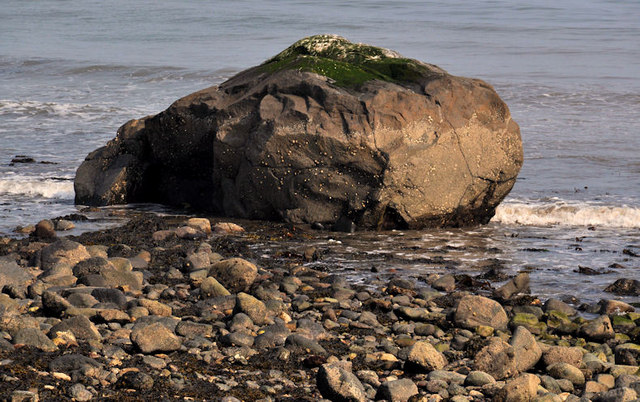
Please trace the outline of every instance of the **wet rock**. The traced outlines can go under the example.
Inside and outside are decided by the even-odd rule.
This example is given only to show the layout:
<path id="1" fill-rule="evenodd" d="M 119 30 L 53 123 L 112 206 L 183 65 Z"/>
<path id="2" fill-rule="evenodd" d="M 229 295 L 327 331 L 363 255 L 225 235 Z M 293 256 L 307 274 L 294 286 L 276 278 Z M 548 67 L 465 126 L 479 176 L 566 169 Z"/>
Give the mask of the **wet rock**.
<path id="1" fill-rule="evenodd" d="M 315 222 L 345 230 L 345 220 L 363 228 L 414 228 L 487 223 L 497 205 L 511 189 L 522 163 L 522 146 L 518 125 L 512 121 L 508 108 L 491 87 L 480 81 L 451 76 L 436 66 L 401 57 L 392 51 L 350 42 L 336 35 L 320 35 L 302 39 L 266 62 L 239 74 L 217 87 L 206 89 L 185 97 L 160 114 L 129 122 L 119 129 L 116 140 L 88 155 L 75 176 L 76 204 L 107 204 L 136 202 L 154 202 L 169 205 L 183 205 L 224 215 L 252 219 L 280 219 L 292 223 Z M 424 170 L 424 162 L 441 168 Z M 443 119 L 424 119 L 442 113 Z M 402 120 L 390 116 L 403 114 Z"/>
<path id="2" fill-rule="evenodd" d="M 332 401 L 363 402 L 367 400 L 365 390 L 362 384 L 354 374 L 339 364 L 323 364 L 320 368 L 316 377 L 316 384 L 322 396 Z"/>
<path id="3" fill-rule="evenodd" d="M 536 316 L 532 314 L 524 313 L 516 313 L 512 318 L 509 323 L 509 328 L 516 328 L 522 326 L 529 330 L 530 332 L 538 335 L 544 332 L 547 327 L 545 323 L 539 322 Z"/>
<path id="4" fill-rule="evenodd" d="M 574 366 L 570 364 L 566 363 L 555 363 L 548 366 L 546 370 L 549 375 L 557 379 L 565 379 L 569 381 L 576 386 L 581 386 L 585 384 L 585 379 L 584 375 L 581 370 Z"/>
<path id="5" fill-rule="evenodd" d="M 376 400 L 384 400 L 392 402 L 406 402 L 411 397 L 418 394 L 418 388 L 414 382 L 411 379 L 405 378 L 403 379 L 383 382 L 378 389 L 376 396 Z"/>
<path id="6" fill-rule="evenodd" d="M 474 329 L 479 326 L 487 326 L 504 331 L 506 331 L 508 322 L 508 318 L 502 306 L 497 302 L 482 296 L 465 296 L 460 301 L 455 311 L 455 323 L 463 328 Z"/>
<path id="7" fill-rule="evenodd" d="M 616 294 L 617 295 L 640 296 L 640 280 L 622 278 L 617 280 L 612 284 L 606 287 L 604 291 Z"/>
<path id="8" fill-rule="evenodd" d="M 640 365 L 640 345 L 635 344 L 631 343 L 624 343 L 615 347 L 615 360 L 616 364 L 629 365 L 636 366 Z"/>
<path id="9" fill-rule="evenodd" d="M 540 384 L 540 380 L 536 375 L 530 374 L 523 374 L 507 382 L 503 388 L 497 393 L 493 400 L 497 402 L 501 402 L 530 401 L 537 393 L 538 385 Z"/>
<path id="10" fill-rule="evenodd" d="M 249 287 L 253 284 L 257 276 L 257 267 L 248 261 L 240 258 L 233 258 L 221 261 L 214 264 L 211 268 L 209 274 L 214 277 L 227 289 L 231 292 L 234 293 L 247 291 Z"/>
<path id="11" fill-rule="evenodd" d="M 407 370 L 420 371 L 424 371 L 428 372 L 434 370 L 439 370 L 445 367 L 447 363 L 446 358 L 428 342 L 419 341 L 408 348 L 405 367 Z"/>
<path id="12" fill-rule="evenodd" d="M 517 294 L 522 293 L 529 293 L 529 285 L 530 279 L 529 274 L 525 272 L 521 272 L 515 277 L 499 288 L 494 292 L 494 296 L 506 300 Z"/>
<path id="13" fill-rule="evenodd" d="M 134 326 L 130 336 L 131 340 L 143 353 L 147 354 L 157 352 L 171 352 L 179 349 L 181 345 L 180 339 L 169 329 L 157 321 L 156 323 L 140 326 L 138 325 Z"/>
<path id="14" fill-rule="evenodd" d="M 535 338 L 525 327 L 517 327 L 512 336 L 510 343 L 514 350 L 516 363 L 516 369 L 520 372 L 524 372 L 534 367 L 540 359 L 542 355 L 542 351 Z"/>
<path id="15" fill-rule="evenodd" d="M 624 302 L 615 300 L 602 300 L 598 303 L 600 307 L 600 314 L 605 315 L 619 314 L 629 312 L 634 312 L 636 308 Z"/>
<path id="16" fill-rule="evenodd" d="M 455 289 L 456 285 L 454 276 L 450 274 L 442 276 L 430 284 L 434 289 L 443 291 L 447 292 L 451 292 Z"/>
<path id="17" fill-rule="evenodd" d="M 499 338 L 491 338 L 488 345 L 481 349 L 474 358 L 474 370 L 483 371 L 491 375 L 497 380 L 508 378 L 516 374 L 517 370 L 515 351 L 513 347 Z"/>
<path id="18" fill-rule="evenodd" d="M 57 231 L 68 231 L 73 229 L 76 227 L 74 223 L 68 220 L 64 219 L 56 219 L 54 222 L 54 229 Z"/>
<path id="19" fill-rule="evenodd" d="M 544 306 L 547 313 L 551 311 L 559 311 L 569 316 L 573 316 L 577 314 L 577 311 L 572 307 L 566 303 L 558 299 L 551 298 L 546 301 Z"/>
<path id="20" fill-rule="evenodd" d="M 57 237 L 54 224 L 51 220 L 46 219 L 42 220 L 36 224 L 34 234 L 37 237 L 43 239 L 49 239 Z"/>

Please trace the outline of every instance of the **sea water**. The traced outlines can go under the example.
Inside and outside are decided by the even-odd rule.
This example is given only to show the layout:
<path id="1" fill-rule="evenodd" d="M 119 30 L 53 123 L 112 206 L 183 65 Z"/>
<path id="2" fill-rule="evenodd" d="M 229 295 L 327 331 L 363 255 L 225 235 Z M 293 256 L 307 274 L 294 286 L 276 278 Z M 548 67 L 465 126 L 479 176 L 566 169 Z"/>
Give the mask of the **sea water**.
<path id="1" fill-rule="evenodd" d="M 435 64 L 454 74 L 481 78 L 492 84 L 509 106 L 514 120 L 520 124 L 526 159 L 516 185 L 488 226 L 473 229 L 356 235 L 318 245 L 334 249 L 336 266 L 362 278 L 378 254 L 392 268 L 413 277 L 430 272 L 476 272 L 488 261 L 501 260 L 512 273 L 525 269 L 532 273 L 532 290 L 543 296 L 579 295 L 583 300 L 598 300 L 605 285 L 620 277 L 640 278 L 640 227 L 640 3 L 635 0 L 545 1 L 520 2 L 497 0 L 431 2 L 417 1 L 195 1 L 2 0 L 0 10 L 0 235 L 12 235 L 14 227 L 78 211 L 73 204 L 73 176 L 86 154 L 109 141 L 124 122 L 163 110 L 179 97 L 221 82 L 240 71 L 261 62 L 303 37 L 320 33 L 337 33 L 351 40 L 391 48 L 406 56 Z M 426 264 L 425 255 L 437 254 L 445 246 L 455 264 Z M 581 265 L 610 273 L 588 277 L 575 273 Z M 23 157 L 33 158 L 36 163 L 11 163 Z"/>

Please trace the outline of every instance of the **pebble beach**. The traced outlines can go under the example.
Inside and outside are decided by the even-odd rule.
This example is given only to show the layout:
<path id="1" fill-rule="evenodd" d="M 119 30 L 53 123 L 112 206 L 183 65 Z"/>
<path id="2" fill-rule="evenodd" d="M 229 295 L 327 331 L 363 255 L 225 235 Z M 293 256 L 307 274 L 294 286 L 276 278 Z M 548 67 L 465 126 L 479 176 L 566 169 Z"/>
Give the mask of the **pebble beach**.
<path id="1" fill-rule="evenodd" d="M 376 400 L 399 401 L 588 401 L 632 401 L 640 396 L 640 304 L 620 302 L 617 295 L 639 296 L 640 281 L 621 278 L 607 288 L 611 297 L 589 305 L 575 305 L 571 300 L 541 299 L 530 293 L 530 278 L 527 272 L 506 276 L 490 269 L 479 275 L 426 275 L 417 282 L 389 273 L 373 284 L 353 283 L 314 262 L 327 257 L 326 251 L 311 246 L 265 255 L 250 246 L 259 241 L 299 240 L 301 245 L 326 232 L 294 225 L 134 213 L 123 226 L 71 236 L 57 229 L 69 228 L 82 214 L 38 223 L 28 238 L 0 238 L 0 370 L 2 399 L 16 401 L 57 400 L 92 400 L 359 401 Z"/>

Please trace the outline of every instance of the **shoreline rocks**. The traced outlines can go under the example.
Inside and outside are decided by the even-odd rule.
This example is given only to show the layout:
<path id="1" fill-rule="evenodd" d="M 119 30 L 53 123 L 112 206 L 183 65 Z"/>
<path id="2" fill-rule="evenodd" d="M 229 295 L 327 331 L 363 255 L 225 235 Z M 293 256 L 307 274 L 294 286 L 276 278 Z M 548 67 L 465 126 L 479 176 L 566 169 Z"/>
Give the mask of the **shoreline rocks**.
<path id="1" fill-rule="evenodd" d="M 301 40 L 260 65 L 241 72 L 219 86 L 208 88 L 184 97 L 159 114 L 126 123 L 118 131 L 116 138 L 88 155 L 77 172 L 74 184 L 77 204 L 96 205 L 151 202 L 203 210 L 230 217 L 304 223 L 344 230 L 467 226 L 487 223 L 514 184 L 523 161 L 520 132 L 507 107 L 489 84 L 479 80 L 453 76 L 433 65 L 405 58 L 392 51 L 363 44 L 354 44 L 336 35 L 317 35 Z"/>
<path id="2" fill-rule="evenodd" d="M 393 276 L 382 285 L 356 285 L 317 267 L 302 253 L 285 258 L 269 255 L 270 265 L 257 263 L 249 245 L 272 238 L 274 231 L 215 231 L 208 221 L 142 215 L 122 227 L 41 243 L 31 239 L 8 240 L 0 248 L 0 262 L 7 267 L 0 302 L 0 392 L 8 397 L 50 400 L 130 399 L 159 400 L 167 397 L 188 400 L 313 401 L 317 400 L 462 401 L 507 400 L 634 400 L 640 392 L 640 315 L 633 305 L 604 301 L 594 306 L 602 315 L 584 318 L 562 302 L 549 300 L 542 311 L 540 301 L 529 295 L 496 296 L 493 287 L 462 290 L 445 286 L 439 292 L 427 284 Z M 87 276 L 99 277 L 104 272 L 129 273 L 137 278 L 138 287 L 125 282 L 82 283 Z M 186 226 L 195 230 L 188 236 L 155 236 L 159 230 L 175 234 Z M 54 273 L 78 279 L 63 284 L 47 282 Z M 287 234 L 306 244 L 309 234 L 292 228 Z M 16 284 L 26 288 L 23 294 L 12 289 Z"/>

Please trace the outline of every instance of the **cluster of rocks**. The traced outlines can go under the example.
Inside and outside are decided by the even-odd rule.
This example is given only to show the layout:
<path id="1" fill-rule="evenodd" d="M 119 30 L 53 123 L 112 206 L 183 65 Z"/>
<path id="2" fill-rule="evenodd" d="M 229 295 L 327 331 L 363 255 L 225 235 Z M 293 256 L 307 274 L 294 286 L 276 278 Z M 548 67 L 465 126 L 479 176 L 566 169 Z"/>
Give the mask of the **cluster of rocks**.
<path id="1" fill-rule="evenodd" d="M 396 276 L 379 288 L 352 285 L 340 276 L 314 269 L 304 262 L 319 257 L 312 249 L 301 250 L 299 262 L 275 263 L 268 268 L 255 266 L 235 245 L 236 240 L 261 236 L 232 223 L 214 223 L 202 218 L 164 218 L 144 216 L 120 228 L 59 239 L 54 237 L 0 240 L 0 393 L 14 400 L 88 400 L 96 398 L 244 400 L 421 401 L 530 401 L 636 401 L 640 394 L 640 316 L 630 304 L 606 299 L 591 308 L 591 316 L 581 317 L 572 306 L 554 298 L 543 303 L 528 294 L 529 277 L 523 272 L 496 289 L 475 292 L 465 288 L 455 275 L 429 276 L 420 284 Z M 305 236 L 300 231 L 286 236 Z"/>

